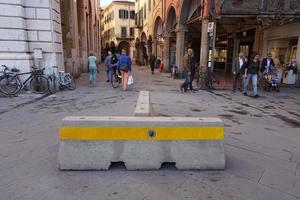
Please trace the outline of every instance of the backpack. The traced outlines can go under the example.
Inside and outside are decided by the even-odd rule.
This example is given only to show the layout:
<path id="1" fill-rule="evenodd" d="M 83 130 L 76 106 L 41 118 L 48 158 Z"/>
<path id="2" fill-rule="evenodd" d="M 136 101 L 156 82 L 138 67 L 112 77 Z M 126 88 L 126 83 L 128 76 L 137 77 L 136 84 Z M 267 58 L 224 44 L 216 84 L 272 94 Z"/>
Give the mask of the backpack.
<path id="1" fill-rule="evenodd" d="M 111 58 L 111 64 L 116 64 L 118 61 L 118 59 L 116 55 L 114 54 Z"/>

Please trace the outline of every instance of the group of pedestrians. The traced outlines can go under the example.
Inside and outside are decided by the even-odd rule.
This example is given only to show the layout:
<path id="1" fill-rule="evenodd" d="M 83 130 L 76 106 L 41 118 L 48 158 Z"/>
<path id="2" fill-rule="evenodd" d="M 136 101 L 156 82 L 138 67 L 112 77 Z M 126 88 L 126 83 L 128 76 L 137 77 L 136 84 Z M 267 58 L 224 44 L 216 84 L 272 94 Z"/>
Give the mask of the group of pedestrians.
<path id="1" fill-rule="evenodd" d="M 244 53 L 240 52 L 238 58 L 235 59 L 234 64 L 232 70 L 232 72 L 234 76 L 233 87 L 233 91 L 235 92 L 237 88 L 237 87 L 241 90 L 242 87 L 243 89 L 243 94 L 248 97 L 248 90 L 249 82 L 251 81 L 253 89 L 253 97 L 257 98 L 258 96 L 259 98 L 258 91 L 258 84 L 264 75 L 270 72 L 275 66 L 274 62 L 270 53 L 268 53 L 266 58 L 264 58 L 261 63 L 260 60 L 260 55 L 257 53 L 254 54 L 253 59 L 247 62 Z"/>
<path id="2" fill-rule="evenodd" d="M 260 63 L 260 55 L 256 52 L 251 60 L 247 61 L 243 52 L 240 52 L 238 57 L 234 61 L 232 69 L 233 77 L 233 90 L 235 93 L 237 88 L 242 91 L 245 96 L 248 96 L 248 87 L 250 82 L 252 83 L 253 91 L 253 97 L 259 97 L 258 92 L 258 84 L 264 75 L 270 71 L 275 66 L 274 62 L 270 53 L 268 53 L 266 58 L 264 58 Z M 185 53 L 183 60 L 183 76 L 185 77 L 185 81 L 180 86 L 180 92 L 183 93 L 188 91 L 188 88 L 192 92 L 196 92 L 193 88 L 192 82 L 193 82 L 196 70 L 196 64 L 193 49 L 189 48 Z M 151 61 L 150 64 L 151 66 Z"/>
<path id="3" fill-rule="evenodd" d="M 105 68 L 107 77 L 107 81 L 105 82 L 109 83 L 111 81 L 112 75 L 118 71 L 121 73 L 122 79 L 122 87 L 123 91 L 126 91 L 127 89 L 128 78 L 132 70 L 132 63 L 131 59 L 127 54 L 126 50 L 122 48 L 121 55 L 116 52 L 108 51 L 108 55 L 106 57 L 104 62 L 105 64 Z M 88 56 L 89 76 L 89 82 L 91 86 L 95 86 L 96 82 L 96 75 L 98 71 L 97 68 L 97 64 L 99 64 L 96 57 L 93 53 L 90 53 L 89 58 Z"/>

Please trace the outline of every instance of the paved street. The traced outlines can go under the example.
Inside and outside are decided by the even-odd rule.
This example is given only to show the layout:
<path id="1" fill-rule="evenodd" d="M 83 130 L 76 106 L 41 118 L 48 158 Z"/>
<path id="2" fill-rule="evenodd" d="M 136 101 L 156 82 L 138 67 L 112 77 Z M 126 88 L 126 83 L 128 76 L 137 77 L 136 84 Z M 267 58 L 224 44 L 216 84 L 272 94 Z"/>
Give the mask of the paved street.
<path id="1" fill-rule="evenodd" d="M 78 87 L 75 91 L 63 91 L 47 97 L 27 94 L 12 98 L 0 98 L 0 200 L 7 200 L 79 200 L 83 199 L 92 200 L 176 200 L 191 199 L 232 200 L 291 200 L 300 199 L 300 89 L 294 88 L 283 88 L 280 93 L 260 93 L 261 97 L 257 99 L 245 97 L 240 93 L 233 93 L 229 90 L 207 91 L 199 91 L 195 93 L 179 94 L 178 87 L 182 80 L 176 80 L 169 78 L 169 74 L 160 74 L 150 75 L 149 69 L 142 67 L 135 67 L 134 74 L 135 84 L 129 91 L 123 92 L 118 89 L 113 89 L 110 84 L 106 83 L 103 68 L 97 87 L 89 87 L 86 73 L 77 81 Z M 225 148 L 227 165 L 225 171 L 180 171 L 170 164 L 164 165 L 160 171 L 127 171 L 122 164 L 114 164 L 109 171 L 59 171 L 57 158 L 58 148 L 58 129 L 63 117 L 73 115 L 98 116 L 132 116 L 140 89 L 150 91 L 156 116 L 219 117 L 223 119 L 225 124 Z"/>

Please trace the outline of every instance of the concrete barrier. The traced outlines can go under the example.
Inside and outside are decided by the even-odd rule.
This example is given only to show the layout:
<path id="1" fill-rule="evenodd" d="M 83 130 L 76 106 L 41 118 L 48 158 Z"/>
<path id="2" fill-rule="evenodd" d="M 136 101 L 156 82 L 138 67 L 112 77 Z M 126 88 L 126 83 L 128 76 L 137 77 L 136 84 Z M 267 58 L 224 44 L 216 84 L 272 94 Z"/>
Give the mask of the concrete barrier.
<path id="1" fill-rule="evenodd" d="M 136 106 L 134 113 L 134 116 L 139 117 L 145 117 L 154 116 L 154 111 L 151 102 L 150 98 L 150 94 L 149 91 L 140 91 L 139 94 Z"/>
<path id="2" fill-rule="evenodd" d="M 118 162 L 123 161 L 129 170 L 138 170 L 159 169 L 164 162 L 175 162 L 178 169 L 225 169 L 225 157 L 223 144 L 224 134 L 224 129 L 223 122 L 217 118 L 188 118 L 142 117 L 66 117 L 63 122 L 59 132 L 60 143 L 58 159 L 60 170 L 107 170 L 110 166 L 112 162 Z"/>

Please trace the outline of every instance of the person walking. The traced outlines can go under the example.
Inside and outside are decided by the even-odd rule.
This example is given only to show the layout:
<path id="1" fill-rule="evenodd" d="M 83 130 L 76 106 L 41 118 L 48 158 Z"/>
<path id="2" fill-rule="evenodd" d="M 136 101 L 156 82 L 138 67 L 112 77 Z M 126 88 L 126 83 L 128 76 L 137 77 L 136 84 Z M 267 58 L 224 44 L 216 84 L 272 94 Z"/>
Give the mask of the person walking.
<path id="1" fill-rule="evenodd" d="M 156 60 L 156 68 L 158 68 L 159 70 L 161 63 L 161 58 L 158 56 Z"/>
<path id="2" fill-rule="evenodd" d="M 180 92 L 182 93 L 186 92 L 190 82 L 191 78 L 191 71 L 189 67 L 189 60 L 190 58 L 189 51 L 186 51 L 186 52 L 183 59 L 183 74 L 185 78 L 185 79 L 184 83 L 180 85 Z"/>
<path id="3" fill-rule="evenodd" d="M 122 87 L 123 91 L 126 91 L 127 89 L 128 83 L 128 79 L 130 72 L 131 74 L 132 64 L 131 59 L 130 57 L 126 55 L 126 50 L 124 49 L 122 49 L 122 54 L 119 58 L 118 63 L 118 68 L 121 72 L 122 80 Z"/>
<path id="4" fill-rule="evenodd" d="M 262 62 L 259 75 L 259 82 L 262 79 L 263 75 L 267 74 L 268 72 L 269 74 L 270 69 L 276 66 L 275 65 L 275 64 L 271 53 L 268 53 L 266 58 L 263 59 Z"/>
<path id="5" fill-rule="evenodd" d="M 105 68 L 107 77 L 107 81 L 105 82 L 109 82 L 110 80 L 110 73 L 111 63 L 112 53 L 109 49 L 108 54 L 105 59 Z"/>
<path id="6" fill-rule="evenodd" d="M 89 84 L 93 86 L 93 88 L 96 84 L 96 78 L 97 70 L 97 66 L 96 61 L 97 63 L 97 58 L 95 57 L 93 53 L 90 53 L 88 58 L 89 74 Z"/>
<path id="7" fill-rule="evenodd" d="M 191 75 L 189 85 L 190 91 L 194 93 L 195 92 L 193 88 L 193 84 L 192 84 L 193 82 L 196 70 L 196 63 L 194 54 L 193 49 L 188 49 L 188 54 L 190 55 L 189 62 L 189 68 L 191 72 Z"/>
<path id="8" fill-rule="evenodd" d="M 259 55 L 257 52 L 254 57 L 245 67 L 244 78 L 245 80 L 243 92 L 244 96 L 248 96 L 247 91 L 248 85 L 250 80 L 252 81 L 253 91 L 253 95 L 255 98 L 259 97 L 258 94 L 257 89 L 257 85 L 260 62 L 259 59 Z"/>
<path id="9" fill-rule="evenodd" d="M 112 55 L 110 60 L 109 75 L 109 79 L 111 82 L 111 77 L 114 72 L 115 74 L 117 69 L 119 57 L 115 52 L 112 52 Z"/>
<path id="10" fill-rule="evenodd" d="M 150 58 L 149 62 L 152 74 L 154 74 L 154 71 L 156 62 L 156 58 L 153 53 L 150 57 Z"/>
<path id="11" fill-rule="evenodd" d="M 232 68 L 233 78 L 233 93 L 234 91 L 235 93 L 237 86 L 239 90 L 241 90 L 243 83 L 242 85 L 243 80 L 243 76 L 242 78 L 243 73 L 246 63 L 245 57 L 243 52 L 240 52 L 238 57 L 235 60 Z"/>

